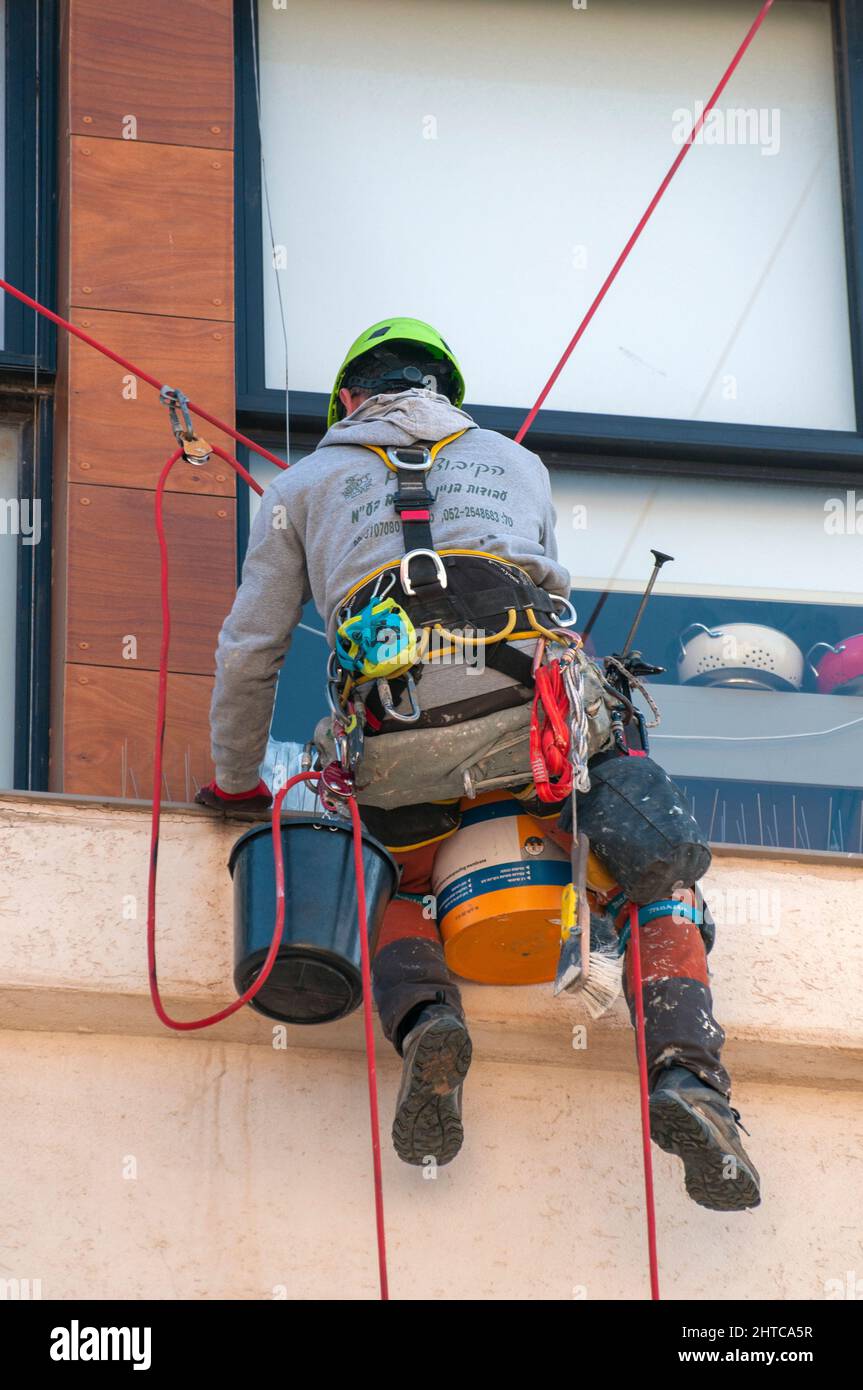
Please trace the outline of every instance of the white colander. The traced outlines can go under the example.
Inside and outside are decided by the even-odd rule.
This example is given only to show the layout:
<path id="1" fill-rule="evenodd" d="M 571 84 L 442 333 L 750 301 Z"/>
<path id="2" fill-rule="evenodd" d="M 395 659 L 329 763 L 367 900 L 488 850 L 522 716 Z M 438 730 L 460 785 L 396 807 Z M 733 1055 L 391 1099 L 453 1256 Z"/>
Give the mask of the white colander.
<path id="1" fill-rule="evenodd" d="M 802 687 L 804 664 L 803 653 L 791 639 L 776 629 L 749 623 L 729 623 L 713 629 L 698 623 L 692 623 L 679 635 L 680 653 L 677 664 L 679 682 L 686 684 L 746 688 L 750 689 L 796 691 Z"/>

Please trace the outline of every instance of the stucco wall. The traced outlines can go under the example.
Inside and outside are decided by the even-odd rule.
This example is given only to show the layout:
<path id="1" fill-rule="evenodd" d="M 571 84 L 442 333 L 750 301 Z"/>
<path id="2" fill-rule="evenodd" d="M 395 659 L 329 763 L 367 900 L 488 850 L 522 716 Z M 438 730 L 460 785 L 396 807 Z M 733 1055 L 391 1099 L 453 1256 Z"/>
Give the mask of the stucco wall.
<path id="1" fill-rule="evenodd" d="M 42 1297 L 372 1298 L 376 1289 L 367 1106 L 359 1017 L 322 1029 L 290 1030 L 286 1049 L 274 1048 L 271 1024 L 248 1011 L 206 1035 L 169 1036 L 152 1016 L 146 991 L 144 936 L 148 819 L 146 809 L 11 796 L 0 801 L 0 855 L 7 866 L 0 901 L 0 1068 L 7 1138 L 2 1194 L 11 1225 L 3 1277 L 41 1280 Z M 707 888 L 725 923 L 712 959 L 717 1010 L 729 1034 L 727 1053 L 765 1193 L 760 1209 L 731 1217 L 702 1211 L 687 1200 L 678 1161 L 654 1149 L 663 1292 L 686 1298 L 820 1298 L 863 1277 L 859 1192 L 863 1146 L 859 937 L 849 929 L 860 903 L 860 874 L 852 863 L 717 858 Z M 623 1010 L 588 1029 L 586 1049 L 571 1046 L 578 1006 L 551 999 L 549 990 L 468 987 L 465 998 L 477 1049 L 466 1089 L 466 1145 L 459 1159 L 431 1180 L 399 1163 L 385 1142 L 385 1183 L 393 1297 L 511 1299 L 640 1298 L 647 1292 L 638 1107 L 630 1030 Z M 188 1017 L 230 997 L 230 890 L 224 861 L 243 827 L 187 809 L 166 814 L 160 856 L 160 978 L 171 1006 Z M 399 1073 L 397 1058 L 379 1041 L 383 1133 L 387 1132 Z"/>

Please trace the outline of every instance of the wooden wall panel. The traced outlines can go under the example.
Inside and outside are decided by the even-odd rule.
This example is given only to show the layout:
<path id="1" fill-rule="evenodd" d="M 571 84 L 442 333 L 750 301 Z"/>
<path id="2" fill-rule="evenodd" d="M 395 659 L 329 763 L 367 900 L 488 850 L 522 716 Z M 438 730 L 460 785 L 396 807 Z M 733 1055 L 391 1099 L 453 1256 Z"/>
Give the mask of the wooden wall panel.
<path id="1" fill-rule="evenodd" d="M 72 407 L 69 429 L 69 479 L 89 485 L 155 488 L 161 469 L 173 446 L 167 408 L 159 402 L 158 395 L 146 382 L 137 382 L 137 397 L 130 399 L 125 370 L 75 338 L 70 339 L 69 385 Z M 180 389 L 227 423 L 234 423 L 234 326 L 214 321 L 75 309 L 71 320 L 160 380 Z M 178 465 L 170 476 L 169 489 L 203 494 L 234 495 L 235 473 L 216 457 L 204 467 Z M 198 420 L 201 435 L 236 455 L 236 446 L 230 437 Z"/>
<path id="2" fill-rule="evenodd" d="M 69 488 L 68 542 L 67 661 L 131 669 L 157 669 L 159 654 L 160 614 L 158 549 L 154 523 L 154 495 L 148 491 L 75 485 Z M 172 627 L 169 669 L 211 676 L 218 631 L 232 602 L 236 586 L 236 513 L 233 501 L 175 493 L 165 499 L 165 522 L 169 554 Z M 124 641 L 130 636 L 136 639 L 136 659 L 124 658 Z"/>
<path id="3" fill-rule="evenodd" d="M 66 730 L 65 785 L 79 793 L 149 799 L 152 792 L 154 734 L 158 678 L 156 673 L 71 665 L 67 667 L 65 698 Z M 209 782 L 214 775 L 209 752 L 208 713 L 212 684 L 206 677 L 175 674 L 169 676 L 163 793 L 167 800 L 192 801 L 197 788 Z"/>
<path id="4" fill-rule="evenodd" d="M 70 273 L 70 293 L 72 305 L 140 313 L 223 320 L 233 319 L 233 240 L 232 231 L 233 157 L 231 152 L 76 137 L 70 141 L 72 218 Z"/>
<path id="5" fill-rule="evenodd" d="M 135 129 L 138 141 L 229 149 L 233 147 L 233 98 L 232 65 L 224 59 L 232 49 L 233 0 L 105 0 L 71 0 L 72 47 L 71 52 L 71 130 L 75 133 L 115 139 L 129 139 L 128 130 Z M 135 128 L 127 121 L 134 116 Z"/>
<path id="6" fill-rule="evenodd" d="M 233 423 L 233 0 L 61 0 L 60 145 L 61 198 L 58 309 L 152 374 L 186 391 L 212 412 Z M 153 517 L 157 472 L 172 449 L 167 414 L 150 388 L 139 383 L 137 399 L 124 399 L 122 370 L 73 339 L 71 352 L 59 354 L 55 441 L 55 542 L 51 789 L 110 796 L 149 796 L 160 626 L 158 556 Z M 216 637 L 236 589 L 236 521 L 233 472 L 213 461 L 202 471 L 178 464 L 166 501 L 173 627 L 170 657 L 166 795 L 183 801 L 210 778 L 208 715 Z M 129 635 L 137 640 L 132 660 L 122 644 Z"/>

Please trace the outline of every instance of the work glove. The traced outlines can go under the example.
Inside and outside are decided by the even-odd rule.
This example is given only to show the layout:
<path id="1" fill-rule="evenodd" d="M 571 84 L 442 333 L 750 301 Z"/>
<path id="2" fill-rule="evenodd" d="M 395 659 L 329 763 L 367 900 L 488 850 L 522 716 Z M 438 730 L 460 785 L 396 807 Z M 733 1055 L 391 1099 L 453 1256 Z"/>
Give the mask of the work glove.
<path id="1" fill-rule="evenodd" d="M 272 799 L 270 790 L 262 779 L 255 788 L 239 793 L 229 793 L 221 789 L 215 780 L 199 790 L 195 797 L 195 802 L 209 808 L 227 813 L 233 810 L 264 811 L 270 808 Z"/>

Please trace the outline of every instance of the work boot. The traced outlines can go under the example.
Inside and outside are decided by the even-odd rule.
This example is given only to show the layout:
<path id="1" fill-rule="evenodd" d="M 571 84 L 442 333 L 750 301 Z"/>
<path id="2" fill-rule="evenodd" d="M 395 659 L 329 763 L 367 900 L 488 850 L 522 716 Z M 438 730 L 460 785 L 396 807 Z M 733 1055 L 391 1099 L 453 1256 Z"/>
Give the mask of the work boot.
<path id="1" fill-rule="evenodd" d="M 472 1045 L 465 1023 L 456 1011 L 444 1004 L 429 1004 L 421 1009 L 402 1041 L 403 1071 L 392 1131 L 393 1144 L 399 1157 L 408 1164 L 421 1165 L 431 1157 L 440 1165 L 449 1163 L 460 1150 L 463 1140 L 461 1113 L 462 1085 L 471 1061 Z"/>
<path id="2" fill-rule="evenodd" d="M 650 1096 L 651 1137 L 664 1150 L 680 1157 L 684 1164 L 686 1191 L 696 1203 L 711 1210 L 732 1211 L 752 1208 L 760 1204 L 759 1174 L 743 1148 L 738 1131 L 740 1117 L 725 1097 L 685 1068 L 675 1067 L 663 1071 Z"/>

